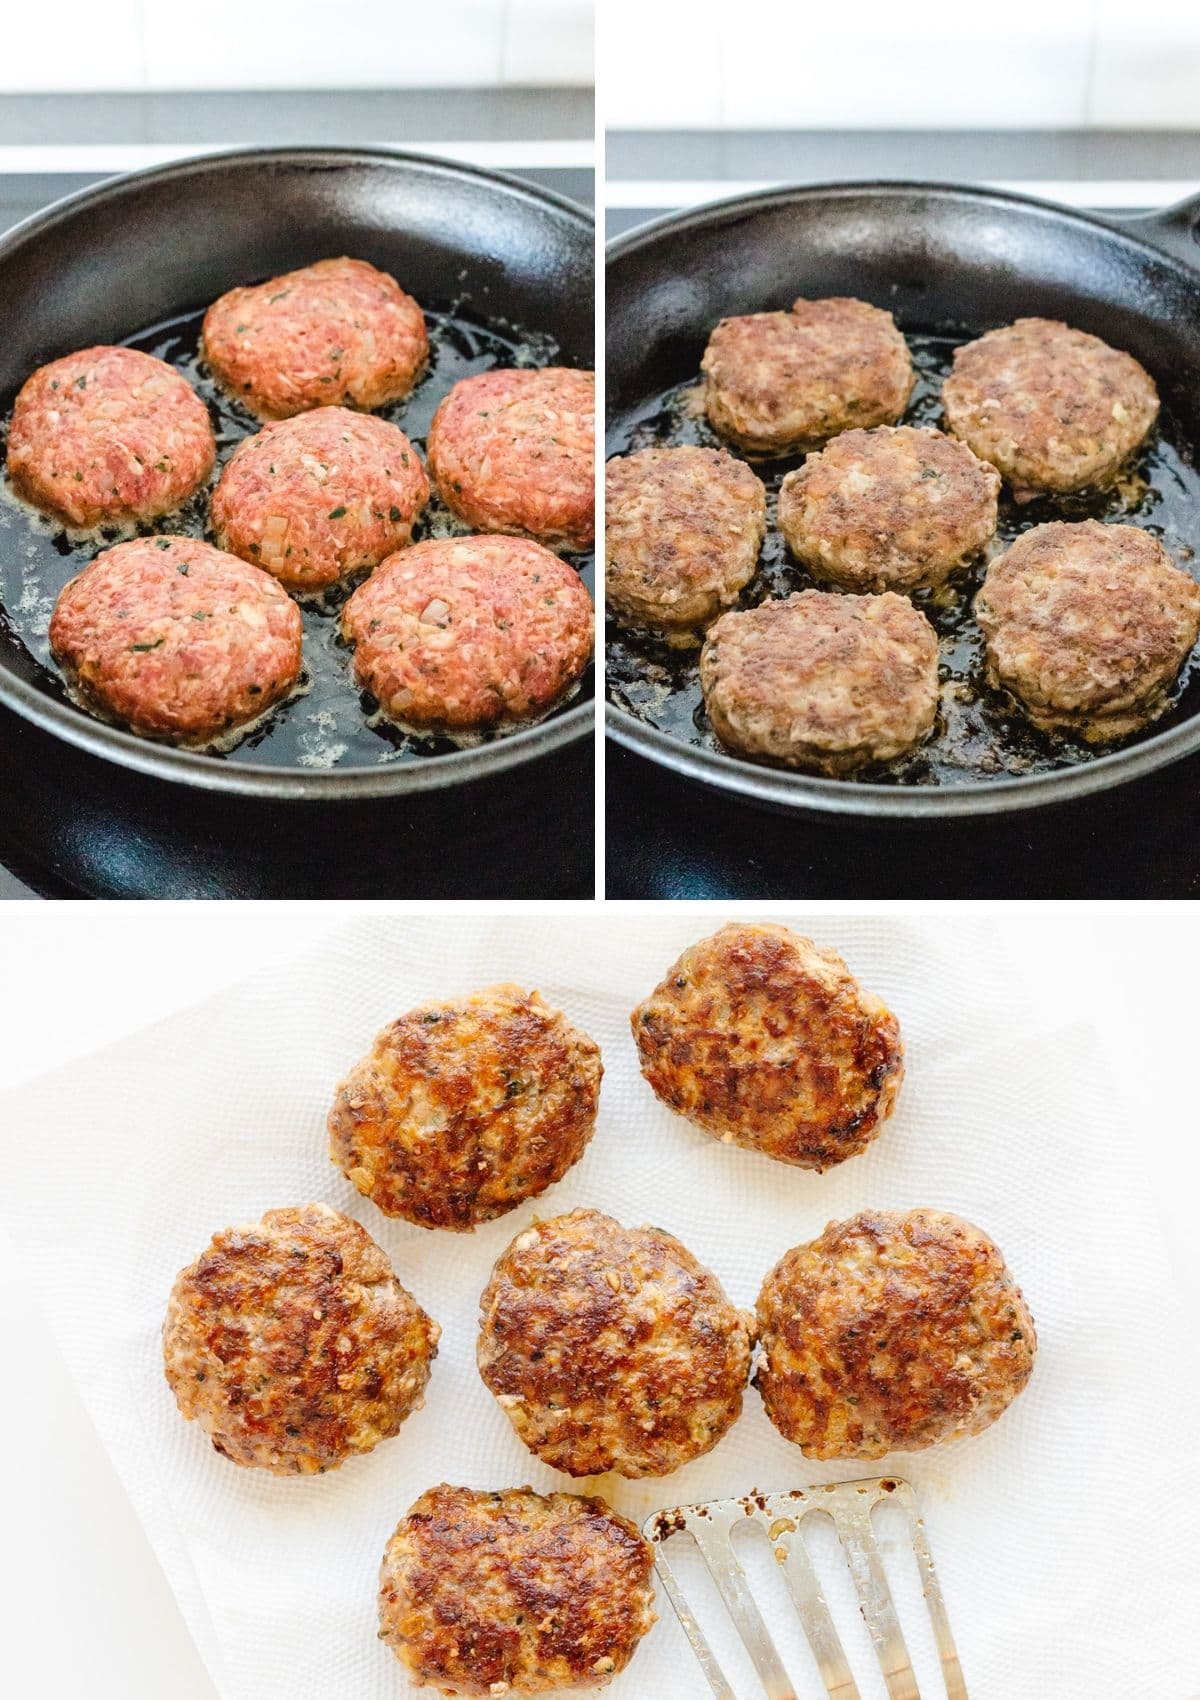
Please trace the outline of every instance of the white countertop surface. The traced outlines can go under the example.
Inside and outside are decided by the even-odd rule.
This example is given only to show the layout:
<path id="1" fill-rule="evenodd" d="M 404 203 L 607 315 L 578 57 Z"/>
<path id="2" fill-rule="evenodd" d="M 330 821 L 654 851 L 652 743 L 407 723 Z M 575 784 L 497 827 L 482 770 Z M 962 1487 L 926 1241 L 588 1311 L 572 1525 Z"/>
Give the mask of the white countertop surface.
<path id="1" fill-rule="evenodd" d="M 0 1644 L 0 1687 L 10 1694 L 56 1700 L 217 1700 L 158 1566 L 63 1367 L 8 1242 L 0 1235 L 0 1284 L 7 1295 L 8 1335 L 0 1363 L 0 1450 L 8 1461 L 0 1582 L 4 1634 Z M 1200 1312 L 1200 1269 L 1194 1256 L 1197 1123 L 1192 1077 L 1200 1002 L 1200 910 L 1187 904 L 1009 904 L 986 905 L 1009 952 L 1027 966 L 1030 1002 L 1047 1009 L 1069 1004 L 1098 1028 L 1129 1123 L 1131 1164 L 1153 1149 L 1161 1214 L 1184 1309 Z M 6 905 L 0 1012 L 0 1089 L 107 1043 L 240 977 L 249 967 L 283 958 L 337 925 L 349 909 L 403 909 L 403 904 L 283 905 Z M 745 905 L 695 905 L 697 936 L 733 912 L 754 913 Z M 923 905 L 952 930 L 964 905 Z M 853 907 L 808 902 L 806 912 Z M 20 1139 L 20 1128 L 3 1127 L 0 1140 Z M 570 926 L 570 905 L 560 905 L 564 930 Z"/>

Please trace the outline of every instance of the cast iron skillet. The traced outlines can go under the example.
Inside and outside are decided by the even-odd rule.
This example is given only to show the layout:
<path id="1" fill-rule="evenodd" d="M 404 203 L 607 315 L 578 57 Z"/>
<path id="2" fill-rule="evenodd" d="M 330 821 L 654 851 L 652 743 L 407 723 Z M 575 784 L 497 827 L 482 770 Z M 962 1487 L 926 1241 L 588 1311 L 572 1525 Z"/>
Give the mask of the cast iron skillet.
<path id="1" fill-rule="evenodd" d="M 855 295 L 891 309 L 902 330 L 964 324 L 976 332 L 1026 315 L 1061 318 L 1134 353 L 1155 376 L 1167 406 L 1195 446 L 1200 437 L 1200 199 L 1157 214 L 1112 224 L 1050 203 L 981 189 L 936 184 L 868 183 L 792 188 L 726 201 L 638 228 L 610 244 L 606 272 L 608 325 L 606 359 L 608 409 L 618 445 L 622 424 L 669 388 L 695 375 L 709 330 L 723 316 L 786 306 L 797 296 Z M 1200 750 L 1200 713 L 1130 746 L 1060 770 L 949 786 L 908 786 L 825 779 L 770 769 L 676 739 L 611 702 L 606 705 L 606 729 L 618 744 L 682 777 L 784 812 L 899 822 L 1019 813 L 1123 784 Z"/>
<path id="2" fill-rule="evenodd" d="M 591 786 L 592 703 L 582 700 L 538 726 L 481 746 L 414 762 L 323 771 L 239 764 L 151 743 L 89 718 L 47 690 L 44 672 L 0 622 L 0 703 L 6 710 L 0 734 L 8 797 L 0 802 L 0 832 L 10 853 L 49 888 L 107 895 L 413 895 L 591 891 L 590 835 L 576 832 L 573 812 Z M 205 305 L 226 289 L 328 256 L 349 253 L 393 272 L 419 301 L 462 300 L 473 315 L 553 337 L 565 363 L 592 363 L 594 341 L 593 225 L 583 210 L 530 184 L 466 166 L 384 150 L 286 148 L 210 156 L 111 180 L 38 213 L 0 239 L 0 409 L 35 366 L 78 347 L 116 340 Z M 522 833 L 534 796 L 560 788 L 564 836 Z"/>

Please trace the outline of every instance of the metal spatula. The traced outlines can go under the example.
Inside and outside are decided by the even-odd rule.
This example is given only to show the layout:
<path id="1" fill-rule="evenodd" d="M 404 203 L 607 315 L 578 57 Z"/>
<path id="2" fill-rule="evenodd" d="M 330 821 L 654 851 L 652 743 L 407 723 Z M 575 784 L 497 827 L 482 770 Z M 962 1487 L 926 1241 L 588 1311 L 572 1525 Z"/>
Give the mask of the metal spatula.
<path id="1" fill-rule="evenodd" d="M 949 1700 L 969 1700 L 924 1528 L 910 1484 L 891 1476 L 680 1507 L 659 1512 L 648 1519 L 642 1530 L 654 1547 L 657 1571 L 717 1700 L 738 1700 L 691 1609 L 667 1552 L 671 1537 L 687 1533 L 694 1539 L 757 1673 L 768 1700 L 802 1700 L 784 1666 L 731 1543 L 731 1531 L 751 1518 L 763 1528 L 783 1571 L 830 1700 L 862 1700 L 800 1530 L 802 1519 L 817 1510 L 832 1518 L 891 1700 L 922 1700 L 871 1522 L 872 1508 L 885 1501 L 900 1505 L 906 1515 Z"/>

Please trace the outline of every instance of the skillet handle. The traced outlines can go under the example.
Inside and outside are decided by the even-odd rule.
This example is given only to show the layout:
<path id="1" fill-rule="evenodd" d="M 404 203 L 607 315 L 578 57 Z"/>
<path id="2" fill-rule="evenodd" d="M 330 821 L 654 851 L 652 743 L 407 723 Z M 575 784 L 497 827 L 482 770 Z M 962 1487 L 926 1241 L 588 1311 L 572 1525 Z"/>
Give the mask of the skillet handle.
<path id="1" fill-rule="evenodd" d="M 1162 249 L 1171 256 L 1200 270 L 1200 193 L 1148 214 L 1142 214 L 1110 220 L 1118 227 Z"/>

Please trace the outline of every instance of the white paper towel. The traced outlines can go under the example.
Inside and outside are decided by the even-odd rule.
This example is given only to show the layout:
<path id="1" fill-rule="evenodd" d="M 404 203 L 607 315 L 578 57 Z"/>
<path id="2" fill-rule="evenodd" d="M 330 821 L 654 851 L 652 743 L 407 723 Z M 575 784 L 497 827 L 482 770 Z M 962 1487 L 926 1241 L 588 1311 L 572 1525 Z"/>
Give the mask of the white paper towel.
<path id="1" fill-rule="evenodd" d="M 1187 1700 L 1200 1689 L 1196 1541 L 1189 1489 L 1200 1477 L 1200 1383 L 1191 1334 L 1174 1305 L 1153 1211 L 1139 1175 L 1148 1143 L 1115 1123 L 1089 1034 L 1035 1028 L 991 927 L 944 914 L 925 919 L 788 914 L 790 924 L 837 948 L 901 1018 L 909 1068 L 896 1115 L 867 1153 L 820 1177 L 718 1144 L 669 1113 L 640 1080 L 628 1013 L 702 927 L 694 913 L 579 908 L 496 916 L 469 909 L 363 919 L 304 957 L 0 1099 L 1 1208 L 96 1424 L 117 1464 L 224 1700 L 395 1700 L 409 1692 L 399 1667 L 375 1636 L 376 1569 L 391 1527 L 422 1489 L 442 1479 L 484 1487 L 572 1485 L 528 1455 L 478 1378 L 473 1361 L 478 1299 L 496 1255 L 531 1218 L 587 1205 L 676 1232 L 746 1308 L 778 1255 L 859 1208 L 930 1205 L 960 1212 L 997 1238 L 1038 1322 L 1041 1352 L 1030 1388 L 984 1436 L 890 1462 L 919 1492 L 973 1700 Z M 392 1441 L 324 1478 L 279 1480 L 228 1465 L 176 1411 L 160 1372 L 159 1325 L 172 1278 L 222 1226 L 316 1197 L 361 1219 L 444 1331 L 425 1406 Z M 470 1236 L 433 1233 L 382 1217 L 327 1161 L 323 1123 L 335 1083 L 381 1025 L 412 1004 L 510 978 L 538 987 L 602 1044 L 606 1069 L 599 1126 L 584 1160 L 551 1192 Z M 663 1505 L 878 1472 L 885 1467 L 809 1463 L 775 1433 L 751 1390 L 742 1418 L 711 1455 L 661 1481 L 593 1483 L 636 1521 Z M 661 1621 L 610 1693 L 614 1700 L 700 1700 L 704 1680 L 664 1598 Z M 789 1626 L 802 1700 L 822 1693 Z M 882 1691 L 866 1669 L 863 1700 Z"/>

